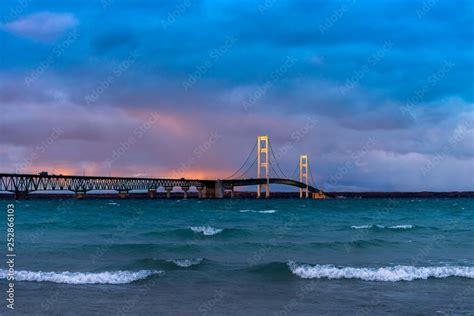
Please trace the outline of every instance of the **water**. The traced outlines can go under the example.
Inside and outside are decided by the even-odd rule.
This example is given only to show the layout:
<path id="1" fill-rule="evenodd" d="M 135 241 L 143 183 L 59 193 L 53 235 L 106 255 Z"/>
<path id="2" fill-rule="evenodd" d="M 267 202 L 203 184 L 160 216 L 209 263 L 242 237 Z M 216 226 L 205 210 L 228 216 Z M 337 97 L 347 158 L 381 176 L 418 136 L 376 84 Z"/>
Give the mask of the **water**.
<path id="1" fill-rule="evenodd" d="M 15 202 L 16 246 L 16 314 L 152 314 L 265 314 L 276 315 L 299 314 L 451 314 L 473 314 L 474 307 L 474 199 L 380 199 L 366 200 L 338 199 L 334 200 L 31 200 Z M 6 289 L 5 264 L 1 265 L 0 276 L 2 289 Z M 1 234 L 5 237 L 6 219 L 3 215 L 1 223 Z M 2 298 L 1 314 L 6 313 L 5 302 Z"/>

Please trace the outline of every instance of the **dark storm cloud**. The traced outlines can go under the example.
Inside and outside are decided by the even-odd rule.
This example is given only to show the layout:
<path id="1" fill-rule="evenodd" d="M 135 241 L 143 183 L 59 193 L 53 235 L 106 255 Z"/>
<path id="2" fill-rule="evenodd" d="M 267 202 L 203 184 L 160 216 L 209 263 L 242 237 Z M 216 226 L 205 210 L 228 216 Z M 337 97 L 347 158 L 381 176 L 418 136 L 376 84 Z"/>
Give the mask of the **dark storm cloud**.
<path id="1" fill-rule="evenodd" d="M 307 152 L 315 166 L 316 179 L 322 187 L 333 190 L 344 189 L 425 189 L 446 190 L 452 188 L 473 189 L 473 108 L 473 32 L 472 1 L 383 1 L 197 1 L 167 2 L 145 1 L 59 1 L 47 0 L 18 8 L 15 1 L 2 2 L 0 36 L 2 47 L 0 63 L 0 104 L 2 113 L 0 135 L 2 165 L 7 172 L 46 139 L 54 127 L 64 132 L 32 165 L 31 169 L 59 165 L 73 173 L 89 168 L 94 174 L 115 172 L 102 163 L 126 144 L 129 148 L 114 161 L 115 170 L 149 172 L 161 175 L 172 170 L 188 174 L 204 173 L 223 176 L 239 166 L 259 134 L 269 134 L 285 169 L 293 169 L 299 153 Z M 150 113 L 161 114 L 161 120 L 131 145 L 128 141 L 134 130 L 143 125 Z M 214 132 L 220 136 L 203 154 L 200 150 Z M 51 18 L 41 29 L 34 28 L 45 17 Z M 70 44 L 67 37 L 73 31 L 77 32 Z"/>

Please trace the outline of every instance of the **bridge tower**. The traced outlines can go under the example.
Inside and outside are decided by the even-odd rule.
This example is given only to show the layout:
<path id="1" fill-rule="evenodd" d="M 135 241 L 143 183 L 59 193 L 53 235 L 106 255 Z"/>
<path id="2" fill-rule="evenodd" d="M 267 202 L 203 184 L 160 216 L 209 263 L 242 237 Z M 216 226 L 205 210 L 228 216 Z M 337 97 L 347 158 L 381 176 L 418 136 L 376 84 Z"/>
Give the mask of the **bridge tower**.
<path id="1" fill-rule="evenodd" d="M 257 145 L 258 143 L 258 148 L 257 152 L 258 158 L 258 169 L 257 171 L 259 180 L 262 176 L 262 169 L 264 169 L 264 178 L 266 178 L 266 184 L 263 185 L 265 188 L 265 196 L 267 199 L 270 195 L 269 186 L 269 141 L 268 136 L 258 136 Z M 257 198 L 261 198 L 262 184 L 257 184 Z"/>
<path id="2" fill-rule="evenodd" d="M 308 156 L 306 155 L 300 155 L 300 161 L 299 165 L 300 169 L 300 182 L 307 184 L 305 189 L 301 188 L 300 189 L 300 198 L 303 198 L 303 192 L 305 192 L 305 198 L 309 198 L 308 176 Z"/>

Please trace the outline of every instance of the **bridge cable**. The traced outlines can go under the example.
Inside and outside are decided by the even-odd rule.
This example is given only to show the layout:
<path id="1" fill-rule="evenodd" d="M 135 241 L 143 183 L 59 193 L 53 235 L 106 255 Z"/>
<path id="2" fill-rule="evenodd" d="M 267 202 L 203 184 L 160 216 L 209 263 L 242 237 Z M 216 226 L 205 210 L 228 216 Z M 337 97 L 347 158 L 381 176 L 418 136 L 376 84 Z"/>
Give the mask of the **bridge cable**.
<path id="1" fill-rule="evenodd" d="M 290 179 L 297 180 L 299 179 L 296 178 L 299 166 L 299 163 L 297 163 L 296 167 L 293 172 L 290 178 Z"/>
<path id="2" fill-rule="evenodd" d="M 256 157 L 250 166 L 246 169 L 244 173 L 243 173 L 238 177 L 236 178 L 238 179 L 242 177 L 250 170 L 251 170 L 257 161 L 258 157 Z"/>
<path id="3" fill-rule="evenodd" d="M 308 166 L 309 171 L 311 178 L 312 182 L 312 186 L 316 187 L 316 184 L 314 180 L 311 168 Z"/>
<path id="4" fill-rule="evenodd" d="M 226 179 L 227 180 L 232 178 L 243 169 L 245 165 L 248 161 L 250 158 L 252 154 L 256 148 L 258 142 L 255 142 L 255 143 L 252 150 L 250 152 L 246 159 L 239 169 L 236 171 L 230 176 L 224 179 Z"/>
<path id="5" fill-rule="evenodd" d="M 276 177 L 281 177 L 281 175 L 277 173 L 275 169 L 274 169 L 272 164 L 269 162 L 270 167 L 273 172 L 278 176 Z"/>
<path id="6" fill-rule="evenodd" d="M 283 171 L 282 170 L 274 154 L 273 148 L 272 147 L 270 142 L 269 144 L 270 150 L 275 161 L 277 166 L 284 178 L 288 178 L 287 177 Z"/>

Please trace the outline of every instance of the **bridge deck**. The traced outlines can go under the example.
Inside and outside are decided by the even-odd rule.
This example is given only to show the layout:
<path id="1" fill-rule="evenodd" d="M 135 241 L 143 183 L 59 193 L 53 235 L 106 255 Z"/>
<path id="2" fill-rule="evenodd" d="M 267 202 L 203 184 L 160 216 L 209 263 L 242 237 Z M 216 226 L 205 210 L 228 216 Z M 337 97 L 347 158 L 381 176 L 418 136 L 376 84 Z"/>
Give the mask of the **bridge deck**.
<path id="1" fill-rule="evenodd" d="M 159 187 L 163 187 L 168 193 L 175 187 L 179 187 L 186 193 L 190 187 L 194 187 L 201 193 L 202 190 L 212 192 L 214 196 L 217 196 L 216 190 L 230 190 L 236 187 L 262 184 L 266 184 L 266 179 L 259 178 L 253 179 L 206 180 L 198 179 L 145 178 L 123 177 L 91 176 L 51 175 L 19 174 L 0 173 L 0 191 L 4 191 L 27 194 L 36 191 L 66 190 L 78 193 L 84 193 L 94 190 L 115 190 L 119 192 L 127 192 L 133 190 L 143 190 L 156 191 Z M 294 180 L 281 178 L 269 178 L 270 184 L 281 184 L 301 188 L 306 188 L 306 184 Z M 318 189 L 308 185 L 308 191 L 312 193 L 323 193 Z"/>

